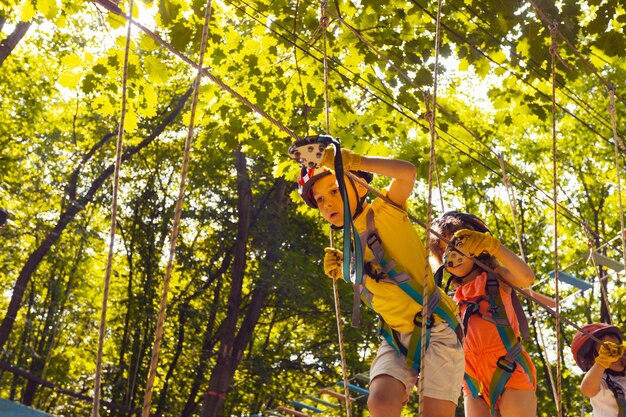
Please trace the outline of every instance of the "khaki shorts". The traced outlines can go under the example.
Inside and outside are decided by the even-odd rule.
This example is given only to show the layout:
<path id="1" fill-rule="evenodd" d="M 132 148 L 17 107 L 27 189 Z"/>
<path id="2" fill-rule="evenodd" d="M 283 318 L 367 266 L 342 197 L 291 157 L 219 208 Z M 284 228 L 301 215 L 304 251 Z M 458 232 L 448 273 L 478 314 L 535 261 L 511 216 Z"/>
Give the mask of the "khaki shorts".
<path id="1" fill-rule="evenodd" d="M 445 322 L 432 326 L 429 345 L 426 352 L 424 366 L 424 396 L 436 399 L 448 400 L 457 405 L 461 392 L 465 365 L 463 348 L 457 337 L 456 333 Z M 405 403 L 407 402 L 412 389 L 416 386 L 419 373 L 411 368 L 407 368 L 404 356 L 399 354 L 383 338 L 376 357 L 373 362 L 370 369 L 370 381 L 380 375 L 389 375 L 403 383 L 406 389 Z M 400 333 L 400 340 L 404 346 L 408 346 L 411 337 L 410 333 Z"/>

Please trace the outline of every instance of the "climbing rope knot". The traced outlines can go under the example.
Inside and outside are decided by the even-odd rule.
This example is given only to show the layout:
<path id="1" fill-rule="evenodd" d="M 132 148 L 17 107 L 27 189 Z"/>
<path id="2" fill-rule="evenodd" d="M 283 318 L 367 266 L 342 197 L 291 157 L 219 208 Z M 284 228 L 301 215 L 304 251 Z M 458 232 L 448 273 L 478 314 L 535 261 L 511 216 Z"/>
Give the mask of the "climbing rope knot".
<path id="1" fill-rule="evenodd" d="M 320 25 L 323 29 L 327 29 L 330 23 L 330 18 L 326 16 L 322 16 L 320 19 Z"/>

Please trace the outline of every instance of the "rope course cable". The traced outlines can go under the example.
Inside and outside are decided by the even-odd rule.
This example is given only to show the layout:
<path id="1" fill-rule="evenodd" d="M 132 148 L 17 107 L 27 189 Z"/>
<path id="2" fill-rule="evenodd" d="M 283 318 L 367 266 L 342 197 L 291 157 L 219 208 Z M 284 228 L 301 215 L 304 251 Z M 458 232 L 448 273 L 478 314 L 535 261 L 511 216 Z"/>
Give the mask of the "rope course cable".
<path id="1" fill-rule="evenodd" d="M 625 269 L 626 271 L 626 242 L 624 218 L 624 213 L 622 197 L 622 191 L 619 159 L 620 155 L 620 148 L 624 148 L 617 131 L 617 119 L 615 103 L 615 87 L 612 83 L 608 89 L 610 101 L 609 105 L 607 109 L 611 119 L 611 127 L 612 127 L 615 156 L 616 178 L 618 194 L 619 208 L 620 233 L 622 246 L 622 257 Z"/>
<path id="2" fill-rule="evenodd" d="M 514 225 L 515 234 L 521 256 L 524 261 L 527 262 L 527 260 L 522 239 L 522 233 L 518 225 L 517 220 L 518 215 L 517 208 L 517 199 L 515 194 L 515 190 L 511 183 L 505 167 L 504 155 L 500 152 L 499 158 L 502 174 L 502 178 L 506 189 Z M 547 369 L 547 373 L 551 388 L 555 399 L 557 398 L 557 391 L 554 377 L 552 373 L 552 368 L 548 359 L 547 349 L 541 326 L 536 326 L 538 333 L 538 337 L 541 347 L 545 365 Z M 539 323 L 538 313 L 534 303 L 530 303 L 535 323 Z"/>
<path id="3" fill-rule="evenodd" d="M 273 125 L 294 139 L 299 139 L 297 135 L 277 120 L 272 117 L 245 97 L 223 82 L 212 74 L 207 70 L 203 68 L 198 68 L 198 64 L 174 47 L 155 33 L 137 21 L 133 20 L 132 23 L 147 35 L 180 59 L 192 67 L 200 70 L 202 74 L 238 100 L 243 104 L 247 106 L 255 113 L 259 114 Z M 124 19 L 129 20 L 129 16 L 124 13 L 118 8 L 113 5 L 106 0 L 91 0 Z"/>
<path id="4" fill-rule="evenodd" d="M 434 162 L 436 159 L 436 144 L 437 134 L 435 126 L 437 102 L 437 87 L 439 63 L 440 27 L 442 0 L 437 0 L 437 23 L 435 33 L 435 59 L 433 79 L 432 109 L 430 109 L 429 96 L 425 96 L 425 102 L 427 110 L 425 114 L 429 124 L 430 138 L 429 166 L 428 177 L 427 223 L 427 229 L 431 229 L 432 211 L 432 196 L 433 174 L 435 169 Z M 431 290 L 429 284 L 429 279 L 430 273 L 428 261 L 429 253 L 428 245 L 425 245 L 425 253 L 426 257 L 424 265 L 425 269 L 423 279 L 422 308 L 421 312 L 422 322 L 422 327 L 420 347 L 420 378 L 418 378 L 418 417 L 424 416 L 424 406 L 425 400 L 424 385 L 424 379 L 425 361 L 428 339 L 425 324 L 429 320 L 431 314 L 428 307 L 429 303 L 428 301 Z M 443 197 L 441 201 L 443 205 Z M 433 291 L 437 290 L 433 287 Z"/>
<path id="5" fill-rule="evenodd" d="M 556 362 L 557 384 L 556 400 L 557 412 L 559 417 L 563 416 L 561 397 L 562 391 L 561 356 L 560 329 L 561 318 L 560 309 L 559 272 L 558 251 L 558 208 L 557 156 L 556 101 L 556 58 L 558 55 L 558 45 L 556 41 L 556 22 L 553 22 L 550 27 L 551 41 L 550 51 L 551 59 L 552 89 L 552 116 L 551 120 L 552 128 L 552 157 L 553 191 L 553 234 L 554 256 L 554 274 L 555 288 L 556 310 L 555 321 L 556 351 L 557 355 Z"/>
<path id="6" fill-rule="evenodd" d="M 481 21 L 481 24 L 476 23 L 476 27 L 498 45 L 508 46 L 510 54 L 521 62 L 525 62 L 527 68 L 540 77 L 548 77 L 549 73 L 538 63 L 531 57 L 526 58 L 520 54 L 516 52 L 517 45 L 511 40 L 507 38 L 500 38 L 493 35 L 483 26 L 489 23 L 483 18 L 483 14 L 476 11 L 467 2 L 462 9 L 453 4 L 450 5 L 454 10 L 463 15 L 468 19 L 474 18 Z M 608 127 L 610 123 L 603 115 L 603 113 L 592 107 L 590 102 L 586 101 L 571 90 L 566 82 L 557 82 L 557 84 L 562 95 L 568 98 L 592 115 L 595 120 Z M 531 83 L 526 80 L 523 75 L 518 72 L 508 68 L 507 71 L 513 73 L 519 80 L 539 94 L 548 98 L 548 95 Z M 587 122 L 581 119 L 567 108 L 559 105 L 561 110 L 569 114 L 597 135 L 602 137 L 601 133 Z M 504 68 L 504 66 L 490 59 L 492 63 L 497 64 L 500 68 Z M 464 43 L 470 43 L 466 38 Z M 469 13 L 471 16 L 466 13 L 466 9 Z M 504 45 L 503 41 L 507 42 Z"/>
<path id="7" fill-rule="evenodd" d="M 596 68 L 586 59 L 580 51 L 572 45 L 568 38 L 561 33 L 557 26 L 555 35 L 558 35 L 568 47 L 585 65 L 600 81 L 607 89 L 611 88 L 612 84 L 608 82 L 605 78 L 600 75 Z M 551 24 L 551 21 L 547 15 L 539 8 L 534 0 L 528 0 L 533 7 L 538 17 L 548 26 Z M 616 95 L 625 105 L 626 101 L 621 96 Z"/>
<path id="8" fill-rule="evenodd" d="M 341 310 L 339 293 L 337 280 L 332 278 L 333 293 L 338 340 L 342 373 L 346 412 L 347 417 L 352 417 L 352 412 L 349 385 L 349 379 L 346 353 L 343 336 L 343 329 L 341 317 Z M 327 58 L 327 33 L 330 21 L 327 15 L 327 0 L 320 1 L 320 27 L 322 32 L 323 42 L 323 70 L 324 92 L 324 109 L 326 133 L 330 135 L 330 110 L 329 87 L 328 61 Z M 330 247 L 334 249 L 334 232 L 332 228 L 330 230 Z M 350 242 L 343 242 L 344 246 Z"/>
<path id="9" fill-rule="evenodd" d="M 129 0 L 129 16 L 127 27 L 122 78 L 121 106 L 120 117 L 116 146 L 116 153 L 113 182 L 111 210 L 111 221 L 109 237 L 109 243 L 106 268 L 105 272 L 99 329 L 98 336 L 98 349 L 96 363 L 96 369 L 94 379 L 94 392 L 91 416 L 95 417 L 99 416 L 101 382 L 104 342 L 106 329 L 107 309 L 112 267 L 116 232 L 120 169 L 122 162 L 122 149 L 124 133 L 124 126 L 127 107 L 127 93 L 129 62 L 131 31 L 133 19 L 132 15 L 134 0 Z"/>
<path id="10" fill-rule="evenodd" d="M 155 336 L 150 363 L 148 379 L 147 380 L 142 411 L 142 417 L 148 417 L 150 413 L 150 408 L 160 349 L 163 336 L 164 326 L 168 300 L 169 284 L 173 268 L 177 241 L 184 198 L 186 179 L 189 167 L 191 149 L 194 133 L 195 117 L 202 77 L 202 71 L 208 35 L 208 28 L 211 16 L 212 0 L 208 0 L 206 5 L 199 57 L 197 65 L 198 70 L 194 84 L 194 89 L 190 112 L 190 119 L 184 149 L 184 155 L 181 170 L 179 191 L 175 208 L 173 223 L 171 231 L 168 261 L 163 282 L 162 293 L 155 332 Z"/>
<path id="11" fill-rule="evenodd" d="M 600 274 L 601 269 L 597 263 L 594 256 L 595 246 L 595 242 L 591 233 L 591 229 L 586 221 L 583 226 L 583 230 L 587 238 L 587 243 L 590 251 L 588 259 L 592 262 L 595 272 L 598 276 L 598 281 L 600 288 L 600 293 L 606 309 L 607 313 L 608 323 L 611 324 L 612 318 L 609 300 L 606 288 L 603 282 L 602 276 Z"/>
<path id="12" fill-rule="evenodd" d="M 257 107 L 244 97 L 235 92 L 234 90 L 223 83 L 211 74 L 205 69 L 202 68 L 201 64 L 197 64 L 192 61 L 148 29 L 141 25 L 122 13 L 117 9 L 115 13 L 129 20 L 129 25 L 134 24 L 164 47 L 187 63 L 198 69 L 204 76 L 206 76 L 225 90 L 252 109 L 254 112 L 259 114 L 265 118 L 281 130 L 293 138 L 297 139 L 297 136 L 287 128 Z M 558 235 L 556 235 L 556 223 L 558 210 L 562 210 L 566 211 L 567 215 L 576 218 L 567 208 L 560 203 L 556 197 L 556 179 L 554 179 L 555 188 L 553 190 L 554 199 L 553 200 L 555 217 L 554 221 L 555 225 L 555 281 L 558 288 L 558 265 L 557 260 L 558 254 L 556 251 L 556 243 Z M 553 68 L 553 80 L 552 84 L 553 90 L 553 130 L 555 126 L 555 118 L 554 116 L 556 112 L 555 107 L 555 95 L 556 83 Z M 513 166 L 509 164 L 509 168 L 513 171 L 514 175 L 522 180 L 522 181 L 527 182 L 527 178 Z M 397 109 L 404 116 L 416 121 L 419 125 L 423 127 L 418 121 L 406 113 Z M 531 182 L 529 184 L 547 195 L 547 193 Z M 553 164 L 556 160 L 556 149 L 553 150 Z M 343 20 L 338 12 L 337 17 L 343 24 Z M 554 147 L 555 149 L 555 134 L 553 131 L 553 139 Z M 327 130 L 329 130 L 329 125 L 328 114 L 327 117 Z M 495 152 L 488 147 L 481 141 L 482 144 L 495 154 Z M 105 0 L 94 0 L 99 4 Z M 478 139 L 478 136 L 470 132 L 473 137 Z M 557 307 L 557 322 L 559 317 L 558 306 Z M 470 145 L 465 145 L 470 149 L 475 151 Z M 325 61 L 327 60 L 326 51 L 324 51 Z M 446 136 L 455 137 L 446 132 Z M 463 142 L 455 138 L 459 143 L 463 143 Z M 398 103 L 393 98 L 392 102 Z M 435 102 L 434 108 L 438 108 Z M 485 167 L 486 165 L 480 161 L 476 161 L 482 163 Z M 562 414 L 562 409 L 558 411 Z M 626 253 L 625 256 L 625 265 L 626 263 Z M 292 43 L 298 47 L 295 42 Z M 552 171 L 556 172 L 556 168 Z M 383 100 L 388 106 L 388 103 Z M 557 324 L 557 329 L 560 327 Z M 557 335 L 560 333 L 557 330 Z M 469 153 L 465 153 L 469 156 Z M 538 300 L 532 300 L 536 302 Z"/>
<path id="13" fill-rule="evenodd" d="M 496 155 L 495 151 L 485 144 L 483 140 L 478 135 L 468 128 L 457 118 L 455 116 L 439 106 L 439 110 L 441 111 L 449 117 L 457 124 L 461 126 L 466 131 L 477 141 L 487 148 L 492 154 Z M 550 200 L 550 193 L 542 189 L 533 182 L 525 175 L 520 171 L 511 165 L 510 168 L 514 174 L 522 180 L 522 182 L 530 184 L 533 188 L 542 193 Z M 598 135 L 605 140 L 608 140 L 603 137 L 594 129 L 585 122 L 572 113 L 567 107 L 564 107 L 559 104 L 559 108 L 563 111 L 569 114 L 594 133 Z M 559 203 L 559 209 L 567 214 L 568 219 L 575 222 L 579 225 L 581 225 L 583 220 L 579 218 L 561 203 Z M 496 171 L 488 167 L 483 160 L 487 161 L 490 159 L 484 156 L 480 159 L 473 158 L 468 152 L 460 151 L 496 174 Z M 375 94 L 374 95 L 376 98 L 382 101 L 396 111 L 399 111 L 403 116 L 415 121 L 417 120 L 398 108 L 393 106 Z M 421 91 L 420 87 L 414 84 L 412 79 L 402 72 L 398 73 L 416 88 Z M 389 65 L 393 68 L 398 68 L 389 60 L 384 55 L 380 54 L 381 58 L 386 60 Z M 520 77 L 522 81 L 537 91 L 544 95 L 539 89 Z M 364 39 L 366 45 L 371 45 L 360 33 L 357 29 L 352 28 L 359 35 L 358 37 Z M 473 48 L 479 51 L 488 58 L 488 56 L 468 41 L 464 40 L 467 43 Z M 264 24 L 257 19 L 256 17 L 251 15 L 240 8 L 243 11 L 249 16 L 261 24 Z M 459 35 L 452 31 L 444 24 L 441 26 L 459 37 Z M 282 37 L 289 42 L 293 42 L 291 38 Z M 287 30 L 274 22 L 272 26 L 276 25 L 284 30 Z M 340 20 L 341 14 L 339 12 L 335 17 Z M 449 132 L 445 132 L 440 132 L 453 137 Z M 271 28 L 270 29 L 279 36 L 282 36 Z M 254 9 L 257 13 L 262 14 L 262 13 L 250 6 L 248 6 Z M 401 105 L 396 100 L 392 98 L 392 101 Z M 300 49 L 306 53 L 310 53 L 302 48 Z M 380 90 L 383 94 L 388 95 L 388 93 Z M 341 63 L 334 62 L 335 64 L 341 66 Z M 466 145 L 470 149 L 476 150 L 470 146 Z M 545 200 L 543 204 L 550 205 Z M 444 140 L 446 143 L 450 144 L 450 141 Z M 377 88 L 376 87 L 368 83 L 373 88 Z M 455 138 L 460 143 L 464 143 L 463 142 Z M 415 2 L 414 3 L 419 6 L 419 3 Z M 231 1 L 230 4 L 235 5 Z M 265 15 L 264 16 L 269 19 L 269 17 Z M 358 81 L 356 84 L 359 85 Z M 458 147 L 455 148 L 460 150 Z"/>

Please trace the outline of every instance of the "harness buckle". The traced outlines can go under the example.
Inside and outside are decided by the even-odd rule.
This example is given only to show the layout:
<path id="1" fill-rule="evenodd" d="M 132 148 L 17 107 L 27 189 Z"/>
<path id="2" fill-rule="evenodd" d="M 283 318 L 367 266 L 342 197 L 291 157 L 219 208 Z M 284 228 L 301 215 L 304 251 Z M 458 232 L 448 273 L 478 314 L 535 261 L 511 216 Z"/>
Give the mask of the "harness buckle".
<path id="1" fill-rule="evenodd" d="M 498 358 L 497 362 L 497 366 L 505 371 L 509 373 L 513 373 L 517 367 L 517 363 L 515 360 L 511 362 L 506 359 L 506 356 L 502 356 Z"/>
<path id="2" fill-rule="evenodd" d="M 372 262 L 367 262 L 364 267 L 364 270 L 365 274 L 374 279 L 377 283 L 386 278 L 387 278 L 387 275 L 383 270 L 380 265 L 376 264 Z"/>
<path id="3" fill-rule="evenodd" d="M 382 242 L 378 236 L 378 234 L 376 233 L 371 233 L 367 238 L 366 240 L 367 246 L 371 248 L 374 244 L 378 243 L 378 244 L 382 245 Z"/>
<path id="4" fill-rule="evenodd" d="M 423 327 L 423 322 L 422 311 L 419 311 L 414 317 L 413 322 L 415 326 L 419 327 Z M 433 322 L 433 315 L 431 314 L 427 319 L 426 323 L 426 327 L 427 329 L 431 329 L 434 323 Z"/>

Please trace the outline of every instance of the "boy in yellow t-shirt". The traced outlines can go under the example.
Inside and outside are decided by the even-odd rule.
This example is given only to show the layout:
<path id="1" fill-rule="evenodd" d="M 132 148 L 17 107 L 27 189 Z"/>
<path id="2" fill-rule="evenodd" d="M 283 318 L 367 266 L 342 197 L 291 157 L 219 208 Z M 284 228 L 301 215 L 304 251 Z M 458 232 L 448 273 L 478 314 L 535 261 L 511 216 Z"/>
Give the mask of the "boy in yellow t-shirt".
<path id="1" fill-rule="evenodd" d="M 373 417 L 392 417 L 400 415 L 418 378 L 420 356 L 414 344 L 423 327 L 427 329 L 429 340 L 424 360 L 424 415 L 428 417 L 454 417 L 464 371 L 464 354 L 458 335 L 457 309 L 453 301 L 435 285 L 421 240 L 404 210 L 414 187 L 416 167 L 409 162 L 390 158 L 362 156 L 342 148 L 343 169 L 365 178 L 370 173 L 382 175 L 392 179 L 384 194 L 392 203 L 377 197 L 370 205 L 365 199 L 367 188 L 345 175 L 346 190 L 352 218 L 363 242 L 364 276 L 358 290 L 363 300 L 380 315 L 383 324 L 381 345 L 371 367 L 368 407 Z M 308 205 L 319 209 L 322 217 L 335 227 L 344 227 L 344 205 L 335 175 L 329 168 L 333 166 L 334 148 L 326 148 L 318 168 L 302 168 L 298 181 L 300 194 Z M 324 262 L 325 274 L 334 279 L 343 278 L 342 252 L 327 247 Z M 426 326 L 421 326 L 421 289 L 426 278 L 430 303 L 439 301 L 430 311 L 433 316 L 427 320 Z"/>

